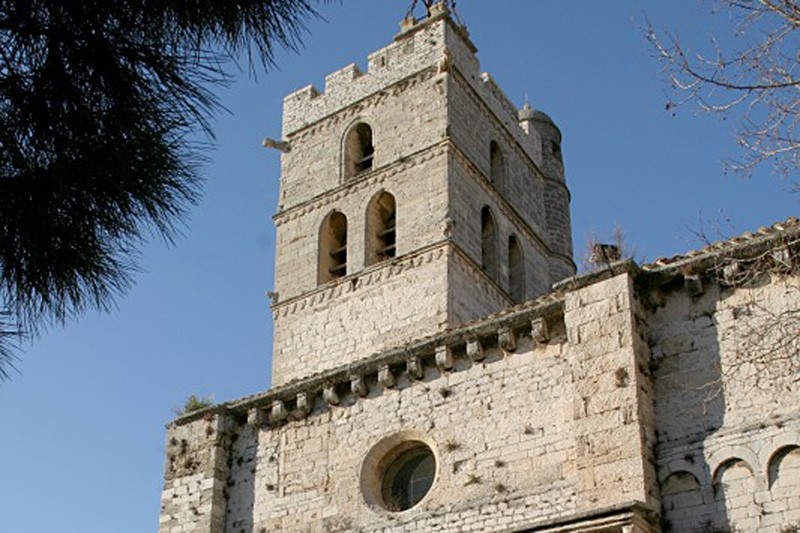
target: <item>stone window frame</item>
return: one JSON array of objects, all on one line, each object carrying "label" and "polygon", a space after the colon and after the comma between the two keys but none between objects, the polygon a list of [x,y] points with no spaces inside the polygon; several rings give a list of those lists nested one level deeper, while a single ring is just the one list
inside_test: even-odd
[{"label": "stone window frame", "polygon": [[346,276],[348,272],[348,220],[346,215],[337,208],[328,213],[322,221],[319,228],[318,257],[318,286],[329,282]]},{"label": "stone window frame", "polygon": [[[383,189],[373,195],[367,205],[365,213],[365,266],[370,266],[397,257],[397,227],[398,221],[396,196],[387,190]],[[381,212],[383,207],[387,213]]]},{"label": "stone window frame", "polygon": [[[431,498],[436,489],[437,482],[440,478],[441,458],[434,441],[427,435],[415,430],[407,430],[383,438],[371,447],[362,464],[360,475],[360,488],[365,502],[369,508],[378,513],[394,515],[411,512],[418,509]],[[434,463],[434,472],[431,487],[425,495],[412,506],[406,509],[394,509],[384,499],[383,490],[384,478],[389,467],[402,455],[412,449],[423,446],[430,450]]]},{"label": "stone window frame", "polygon": [[341,168],[343,182],[354,179],[375,168],[375,129],[371,123],[364,118],[360,118],[350,123],[343,136],[341,146]]},{"label": "stone window frame", "polygon": [[515,303],[522,303],[526,298],[526,286],[525,255],[522,243],[515,233],[511,233],[508,237],[508,272],[509,278],[508,291]]},{"label": "stone window frame", "polygon": [[482,269],[492,280],[497,281],[499,273],[499,263],[498,228],[497,219],[490,206],[484,205],[481,209],[481,229],[480,233],[481,245],[481,258],[480,265]]}]

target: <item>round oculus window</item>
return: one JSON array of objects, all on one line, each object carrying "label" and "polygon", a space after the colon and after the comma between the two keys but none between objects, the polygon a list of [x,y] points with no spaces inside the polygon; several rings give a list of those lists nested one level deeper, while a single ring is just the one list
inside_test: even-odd
[{"label": "round oculus window", "polygon": [[361,488],[367,504],[392,512],[406,511],[418,505],[430,492],[436,477],[437,463],[435,454],[431,446],[427,444],[428,438],[416,431],[405,431],[382,440],[371,449],[364,461],[361,472]]},{"label": "round oculus window", "polygon": [[429,492],[433,484],[436,467],[434,455],[431,449],[423,443],[416,441],[415,446],[402,452],[390,461],[384,472],[381,485],[381,495],[385,508],[390,511],[402,511],[412,508],[422,500]]}]

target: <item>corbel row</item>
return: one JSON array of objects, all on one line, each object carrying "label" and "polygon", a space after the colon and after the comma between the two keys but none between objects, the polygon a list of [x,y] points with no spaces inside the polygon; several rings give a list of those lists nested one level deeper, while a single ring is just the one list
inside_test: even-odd
[{"label": "corbel row", "polygon": [[[329,406],[339,406],[342,402],[341,392],[346,386],[355,398],[366,398],[369,393],[367,378],[369,370],[364,373],[351,373],[348,378],[338,381],[328,381],[319,389],[297,392],[294,398],[275,398],[270,404],[251,407],[247,411],[247,425],[257,427],[268,424],[272,427],[277,427],[290,420],[299,420],[307,417],[312,413],[316,397],[320,397]],[[403,373],[399,364],[405,363],[404,371],[413,382],[423,379],[425,372],[425,355],[405,355],[400,361],[395,360],[382,363],[377,368],[376,382],[384,390],[394,388],[397,384],[398,375]],[[444,344],[434,347],[433,362],[441,374],[453,371],[456,364],[456,356],[451,345]],[[482,362],[486,356],[486,344],[495,344],[485,336],[475,335],[466,337],[465,348],[466,357],[473,362]],[[504,325],[497,330],[496,345],[506,354],[516,352],[518,341],[518,330]],[[547,320],[543,317],[536,317],[530,321],[530,334],[535,344],[543,344],[549,342],[550,336]]]}]

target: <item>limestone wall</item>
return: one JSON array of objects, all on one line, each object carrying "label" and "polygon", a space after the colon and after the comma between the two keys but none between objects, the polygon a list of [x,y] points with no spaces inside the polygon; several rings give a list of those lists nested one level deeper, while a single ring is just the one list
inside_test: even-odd
[{"label": "limestone wall", "polygon": [[[655,474],[647,449],[652,444],[643,430],[651,400],[648,378],[638,367],[646,366],[647,346],[638,344],[637,307],[628,273],[571,291],[562,299],[551,297],[525,307],[375,358],[362,358],[345,368],[276,389],[262,396],[235,402],[221,411],[232,423],[226,457],[230,469],[224,484],[226,528],[202,531],[497,531],[574,521],[615,520],[621,524],[637,519],[637,531],[655,531],[648,509],[658,502]],[[418,506],[403,512],[388,511],[365,495],[364,480],[373,466],[381,463],[374,450],[387,449],[408,439],[426,441],[436,456],[436,478],[431,491]],[[170,430],[170,440],[187,426],[179,424]],[[164,492],[168,501],[173,482]]]},{"label": "limestone wall", "polygon": [[442,330],[448,325],[447,300],[447,246],[443,244],[374,266],[362,275],[327,284],[324,288],[274,308],[274,324],[273,383],[278,385],[325,370],[350,363],[366,356],[394,346],[400,346],[410,338],[419,338]]},{"label": "limestone wall", "polygon": [[159,533],[180,533],[189,531],[222,533],[226,519],[227,487],[230,476],[228,461],[232,432],[232,419],[209,414],[204,417],[187,424],[171,427],[168,432],[166,447],[165,482],[162,493]]},{"label": "limestone wall", "polygon": [[800,388],[798,351],[800,347],[800,280],[773,276],[747,288],[731,289],[712,283],[692,295],[681,285],[674,286],[664,296],[664,303],[650,319],[656,382],[656,423],[659,431],[658,466],[664,497],[665,531],[718,530],[772,532],[789,531],[800,526]]},{"label": "limestone wall", "polygon": [[310,85],[284,97],[283,132],[284,137],[291,138],[302,129],[338,112],[343,108],[360,104],[367,98],[403,82],[425,68],[436,65],[445,57],[445,33],[452,28],[445,19],[439,18],[420,25],[402,34],[390,45],[369,55],[367,72],[362,72],[353,64],[327,76],[323,92]]},{"label": "limestone wall", "polygon": [[448,296],[448,315],[450,324],[462,324],[488,315],[506,308],[514,304],[506,291],[483,271],[478,264],[468,257],[459,249],[455,249],[451,254],[448,269],[448,286],[450,290]]},{"label": "limestone wall", "polygon": [[[518,123],[507,125],[494,115],[473,86],[468,83],[458,71],[449,77],[448,100],[450,127],[449,132],[454,143],[485,180],[490,181],[490,143],[494,141],[499,145],[504,165],[504,178],[502,182],[493,184],[494,190],[515,208],[518,213],[534,232],[546,239],[545,214],[542,198],[544,180],[530,157],[541,157],[539,153],[530,154],[517,142],[517,138],[509,133],[508,127],[525,135]],[[534,142],[537,147],[541,145],[537,137]],[[536,132],[532,130],[531,135],[536,136]],[[481,127],[474,126],[481,123]]]},{"label": "limestone wall", "polygon": [[[548,259],[549,255],[545,244],[538,235],[528,227],[513,208],[499,195],[486,178],[471,171],[469,163],[461,159],[459,151],[455,150],[450,169],[450,214],[452,222],[452,239],[476,265],[481,265],[481,210],[485,205],[490,208],[497,226],[496,237],[497,246],[496,261],[499,266],[496,284],[510,294],[508,250],[508,240],[510,235],[515,235],[521,244],[524,260],[526,296],[530,299],[548,292],[554,283],[563,278],[555,278],[551,276]],[[501,309],[485,309],[484,315]]]},{"label": "limestone wall", "polygon": [[288,137],[292,150],[281,156],[281,188],[279,200],[279,214],[295,206],[309,202],[345,183],[342,165],[345,135],[355,123],[365,122],[371,126],[375,153],[372,172],[412,156],[443,140],[446,135],[446,111],[443,78],[437,74],[436,65],[421,65],[419,72],[397,84],[385,87],[355,105],[337,108],[335,113]]},{"label": "limestone wall", "polygon": [[446,149],[444,145],[437,145],[424,152],[388,168],[377,170],[344,187],[331,191],[323,197],[300,208],[287,211],[276,218],[276,244],[275,289],[282,303],[318,287],[318,257],[320,241],[320,228],[325,217],[335,210],[347,216],[348,235],[347,275],[356,275],[367,267],[365,249],[367,210],[370,201],[383,190],[395,196],[397,215],[397,255],[401,256],[442,240],[445,235],[447,219],[447,204]]}]

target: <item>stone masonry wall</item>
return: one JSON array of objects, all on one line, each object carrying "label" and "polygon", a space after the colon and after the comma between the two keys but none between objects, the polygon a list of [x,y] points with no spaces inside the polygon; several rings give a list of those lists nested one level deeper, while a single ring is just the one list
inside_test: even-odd
[{"label": "stone masonry wall", "polygon": [[159,533],[204,532],[223,532],[226,517],[227,485],[229,479],[228,450],[230,446],[231,420],[227,417],[210,414],[208,416],[188,424],[170,427],[167,437],[165,473],[165,481],[162,493]]},{"label": "stone masonry wall", "polygon": [[665,531],[707,531],[772,532],[795,531],[800,525],[800,362],[797,355],[800,348],[800,279],[772,276],[749,288],[729,289],[712,282],[700,292],[676,285],[664,295],[664,302],[650,318],[656,382],[656,421],[659,433],[658,468],[664,499]]},{"label": "stone masonry wall", "polygon": [[566,294],[566,323],[570,349],[571,374],[575,387],[570,396],[574,412],[574,429],[577,443],[576,474],[582,481],[584,498],[600,508],[620,500],[641,501],[658,510],[659,496],[653,461],[654,431],[647,425],[652,423],[653,403],[653,385],[648,373],[649,353],[643,335],[640,307],[635,296],[632,276],[623,274]]},{"label": "stone masonry wall", "polygon": [[404,343],[410,338],[418,338],[443,330],[447,325],[447,245],[440,245],[375,266],[363,274],[328,284],[321,290],[274,309],[275,326],[274,330],[273,383],[279,385],[324,370],[347,364],[365,356]]},{"label": "stone masonry wall", "polygon": [[463,324],[476,319],[484,317],[515,304],[505,291],[482,270],[479,265],[465,255],[458,249],[454,249],[450,255],[448,278],[449,296],[448,308],[449,324]]},{"label": "stone masonry wall", "polygon": [[383,190],[395,196],[397,215],[397,253],[398,257],[442,240],[445,236],[447,212],[446,146],[437,145],[424,152],[388,168],[376,170],[308,205],[301,209],[289,211],[276,219],[277,232],[276,243],[275,289],[281,303],[317,288],[318,257],[320,241],[320,228],[325,217],[336,209],[347,217],[348,233],[347,275],[357,275],[366,268],[366,254],[365,250],[367,210],[370,201]]},{"label": "stone masonry wall", "polygon": [[[524,259],[526,299],[531,299],[549,291],[553,284],[561,278],[551,278],[546,247],[535,233],[531,232],[485,178],[470,171],[468,163],[460,159],[456,150],[450,168],[450,215],[452,219],[452,239],[476,265],[481,265],[481,211],[485,205],[491,209],[497,228],[496,232],[498,275],[496,282],[505,292],[510,293],[508,254],[508,239],[513,233],[521,244]],[[499,310],[493,308],[490,312]]]},{"label": "stone masonry wall", "polygon": [[284,97],[283,136],[290,139],[299,131],[348,107],[358,104],[368,97],[381,93],[396,84],[400,84],[424,68],[437,65],[444,57],[446,45],[445,38],[448,22],[441,17],[400,34],[392,44],[369,55],[367,72],[361,73],[355,65],[350,65],[325,77],[325,86],[322,92],[310,85]]},{"label": "stone masonry wall", "polygon": [[[243,467],[235,481],[255,488],[255,507],[228,517],[228,523],[252,525],[252,530],[312,532],[355,531],[500,531],[521,520],[557,516],[574,510],[578,505],[576,479],[566,470],[575,445],[571,430],[570,381],[561,343],[533,350],[530,340],[523,341],[516,354],[504,354],[497,348],[487,349],[487,364],[460,365],[455,372],[443,375],[429,366],[420,382],[401,375],[395,388],[382,391],[372,382],[368,397],[352,406],[353,398],[343,398],[341,407],[326,408],[306,420],[287,424],[278,430],[266,429],[251,433],[248,447],[256,449],[254,473]],[[381,440],[401,433],[426,436],[437,455],[437,478],[432,492],[417,509],[396,514],[367,506],[361,493],[360,472],[367,452]]]},{"label": "stone masonry wall", "polygon": [[345,136],[352,126],[360,121],[371,125],[375,151],[372,171],[411,157],[446,138],[446,121],[445,90],[443,77],[437,73],[436,63],[418,65],[417,70],[412,76],[370,95],[354,105],[337,109],[335,113],[306,128],[287,137],[292,149],[281,156],[281,187],[278,214],[295,206],[309,202],[345,183],[342,164]]},{"label": "stone masonry wall", "polygon": [[[495,141],[501,150],[504,166],[504,179],[502,183],[492,184],[495,191],[514,207],[520,216],[537,235],[547,238],[545,212],[542,200],[544,179],[531,161],[530,155],[521,148],[515,137],[508,132],[506,125],[493,115],[490,109],[480,98],[473,87],[468,83],[458,71],[449,77],[448,92],[448,101],[449,131],[453,142],[485,180],[490,180],[490,142]],[[510,127],[522,131],[518,123],[514,123]],[[537,135],[534,130],[530,135]],[[481,123],[481,127],[474,126]]]},{"label": "stone masonry wall", "polygon": [[[441,355],[418,356],[419,372],[391,366],[395,381],[389,382],[372,374],[363,375],[365,387],[356,390],[331,384],[324,394],[300,392],[296,403],[274,404],[270,411],[245,400],[232,407],[227,419],[237,420],[224,456],[230,471],[225,481],[225,529],[195,529],[212,533],[248,531],[499,531],[588,517],[599,509],[628,508],[637,501],[646,506],[658,502],[649,480],[655,478],[640,428],[650,398],[639,367],[648,354],[638,352],[635,300],[629,275],[625,273],[566,294],[564,313],[521,323],[492,337],[489,330],[504,320],[476,322],[465,330],[465,338],[480,338],[479,353],[453,336]],[[400,442],[409,438],[426,441],[437,457],[436,478],[431,492],[419,505],[405,512],[390,512],[365,500],[363,483],[371,462],[366,459],[379,443]],[[181,425],[170,428],[168,440],[185,431]],[[632,531],[655,531],[652,524],[645,522]],[[163,499],[167,501],[176,482],[171,480]],[[198,442],[207,442],[205,435],[194,428]],[[197,498],[197,487],[186,498]]]}]

